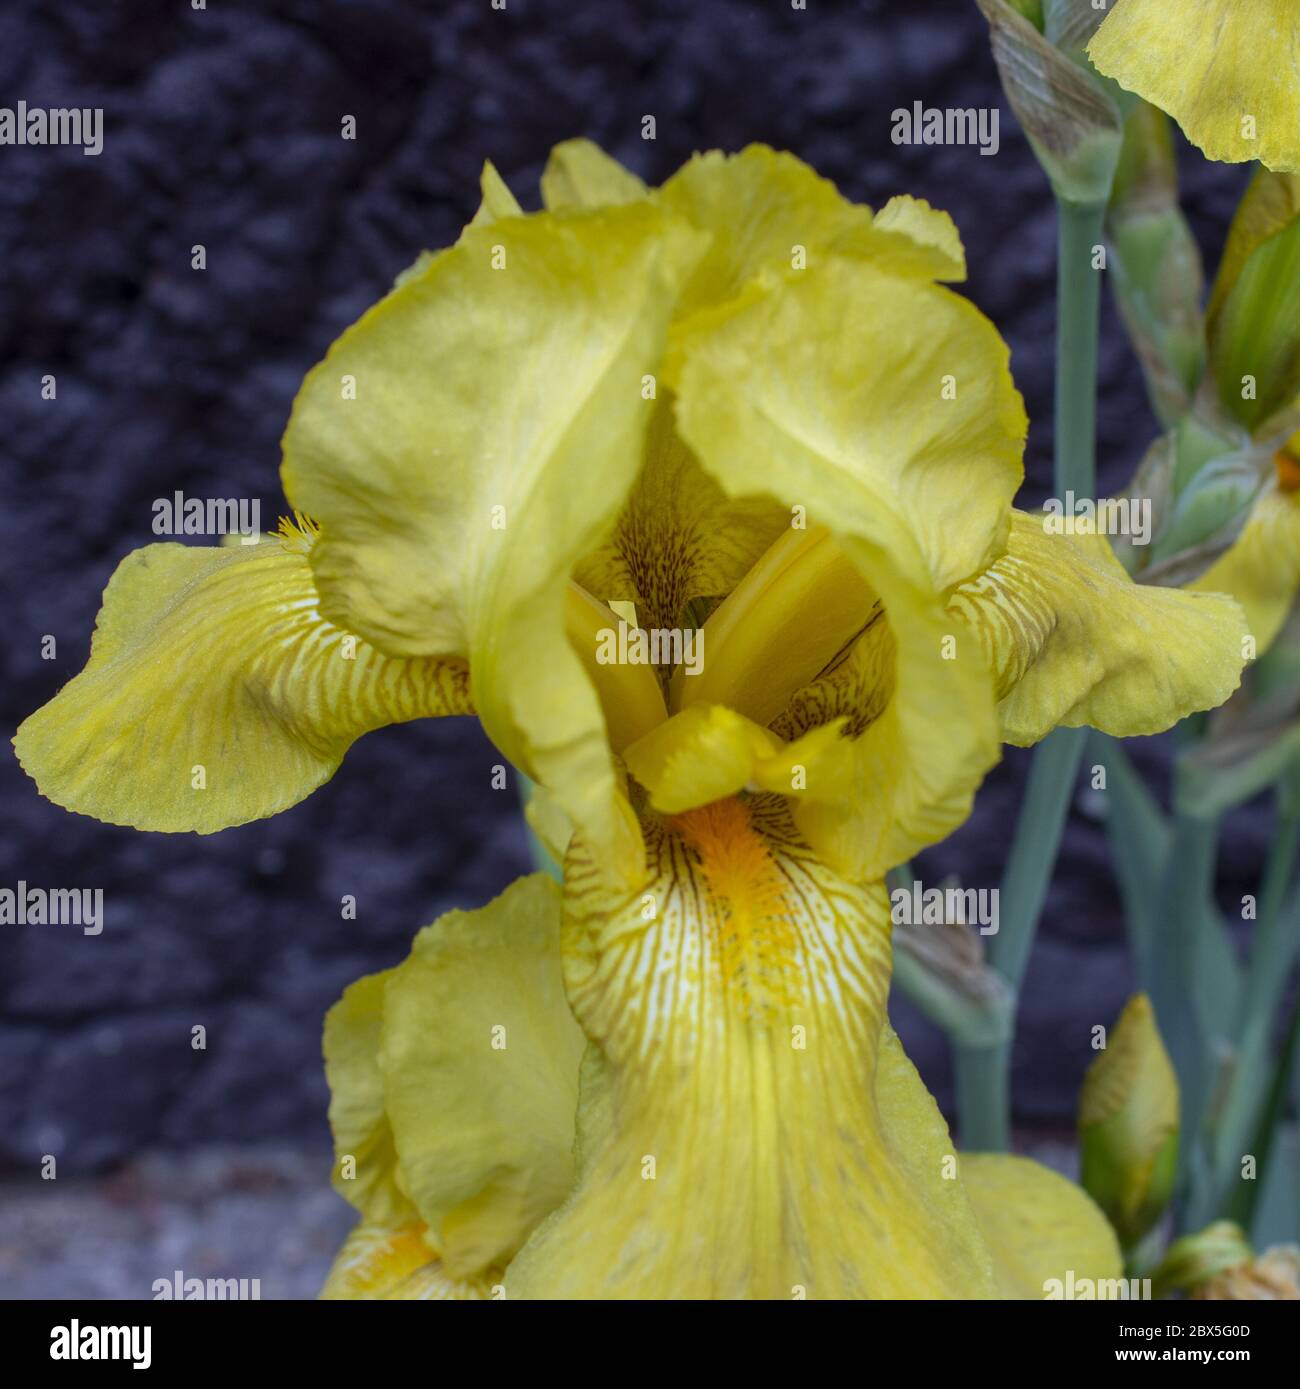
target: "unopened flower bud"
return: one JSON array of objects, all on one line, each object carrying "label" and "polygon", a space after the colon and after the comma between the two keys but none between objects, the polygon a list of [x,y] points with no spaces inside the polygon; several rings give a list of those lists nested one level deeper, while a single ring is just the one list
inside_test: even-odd
[{"label": "unopened flower bud", "polygon": [[1079,1117],[1083,1186],[1106,1213],[1124,1245],[1130,1248],[1155,1224],[1171,1197],[1175,1178],[1179,1129],[1179,1092],[1175,1073],[1158,1031],[1151,1003],[1144,993],[1130,999],[1109,1038],[1109,1044],[1089,1068],[1081,1095]]}]

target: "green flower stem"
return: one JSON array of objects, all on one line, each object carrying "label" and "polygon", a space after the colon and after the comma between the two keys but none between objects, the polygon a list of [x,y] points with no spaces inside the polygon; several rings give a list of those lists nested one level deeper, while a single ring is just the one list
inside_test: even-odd
[{"label": "green flower stem", "polygon": [[[1095,488],[1095,421],[1101,273],[1093,268],[1094,247],[1102,244],[1105,203],[1079,204],[1057,197],[1058,237],[1054,486],[1058,497],[1092,498]],[[1062,836],[1086,736],[1085,729],[1057,729],[1036,751],[1003,877],[999,934],[991,939],[990,961],[1015,991],[1022,981]],[[997,1152],[1009,1147],[1011,1042],[976,1048],[957,1042],[954,1048],[959,1126],[964,1147]]]},{"label": "green flower stem", "polygon": [[1097,366],[1102,272],[1093,268],[1094,247],[1102,244],[1106,203],[1081,205],[1058,198],[1057,359],[1055,394],[1055,488],[1061,500],[1071,489],[1079,499],[1092,498],[1095,487],[1095,433]]},{"label": "green flower stem", "polygon": [[1252,1020],[1273,1018],[1300,945],[1300,935],[1294,910],[1284,910],[1284,902],[1294,871],[1300,843],[1300,814],[1285,810],[1280,816],[1265,868],[1258,906],[1258,918],[1239,1015],[1237,1035],[1242,1036]]},{"label": "green flower stem", "polygon": [[[1085,729],[1058,729],[1048,736],[1035,753],[1003,877],[999,903],[999,931],[989,939],[988,962],[1006,981],[1014,995],[1021,985],[1060,844],[1087,733]],[[954,1046],[959,1124],[963,1147],[979,1151],[1004,1151],[1010,1144],[1009,1077],[1012,1045],[1009,1039],[994,1046],[975,1047],[959,1042]]]},{"label": "green flower stem", "polygon": [[955,1046],[953,1051],[960,1140],[963,1150],[975,1152],[1005,1151],[1009,1144],[1011,1042],[1005,1042],[993,1047]]},{"label": "green flower stem", "polygon": [[1208,1036],[1198,1011],[1198,967],[1210,956],[1209,934],[1219,929],[1212,900],[1218,837],[1218,817],[1201,817],[1183,812],[1174,816],[1172,841],[1161,879],[1160,903],[1145,958],[1138,959],[1139,979],[1154,1005],[1160,1032],[1176,1071],[1180,1090],[1180,1185],[1196,1187],[1191,1199],[1194,1205],[1202,1201],[1208,1177],[1202,1127],[1214,1079]]}]

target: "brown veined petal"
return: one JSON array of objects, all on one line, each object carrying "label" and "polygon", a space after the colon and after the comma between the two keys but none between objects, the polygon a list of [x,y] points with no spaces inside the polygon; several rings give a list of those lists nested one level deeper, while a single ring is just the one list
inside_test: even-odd
[{"label": "brown veined petal", "polygon": [[1007,554],[974,580],[954,590],[947,610],[979,643],[996,679],[1003,739],[1017,745],[1031,745],[1055,727],[1088,725],[1119,737],[1161,732],[1191,713],[1219,706],[1237,687],[1246,658],[1244,618],[1237,603],[1219,594],[1191,593],[1133,583],[1101,535],[1048,533],[1053,518],[1015,512]]},{"label": "brown veined petal", "polygon": [[[979,1297],[993,1294],[991,1264],[958,1180],[943,1180],[943,1125],[928,1096],[892,1094],[886,1119],[874,1094],[890,970],[888,901],[882,884],[861,887],[837,878],[800,840],[779,797],[761,797],[747,803],[732,799],[644,827],[653,875],[642,896],[616,895],[603,886],[589,847],[575,842],[566,863],[564,961],[567,994],[592,1045],[583,1061],[578,1143],[579,1181],[570,1199],[538,1230],[506,1271],[509,1298],[703,1298]],[[909,1116],[915,1119],[913,1154],[906,1158]]]},{"label": "brown veined petal", "polygon": [[694,599],[726,595],[790,522],[790,512],[768,498],[731,499],[703,469],[676,433],[671,392],[661,394],[647,431],[643,466],[609,539],[579,564],[574,578],[602,601],[634,602],[639,626],[646,629],[673,629],[684,625],[685,606]]},{"label": "brown veined petal", "polygon": [[[796,692],[772,728],[807,749],[800,780],[791,788],[799,830],[831,866],[855,880],[875,878],[950,833],[968,817],[976,788],[1000,754],[992,686],[983,657],[928,590],[918,588],[893,571],[887,558],[879,555],[866,569],[879,599],[861,635],[821,676]],[[843,738],[809,747],[803,740],[813,730],[842,720]]]},{"label": "brown veined petal", "polygon": [[18,728],[14,743],[19,760],[46,797],[69,810],[144,830],[211,832],[275,814],[296,804],[331,777],[351,744],[365,732],[415,718],[472,712],[466,663],[456,659],[392,657],[324,618],[308,556],[311,534],[290,531],[252,546],[200,548],[171,543],[150,545],[125,557],[107,585],[86,668]]}]

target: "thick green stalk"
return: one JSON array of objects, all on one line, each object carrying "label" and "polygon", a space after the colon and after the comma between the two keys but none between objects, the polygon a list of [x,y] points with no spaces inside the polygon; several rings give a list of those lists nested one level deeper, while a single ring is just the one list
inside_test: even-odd
[{"label": "thick green stalk", "polygon": [[[1094,268],[1094,248],[1102,244],[1105,203],[1078,205],[1057,197],[1058,238],[1054,485],[1057,498],[1092,499],[1095,489],[1095,421],[1101,272]],[[1056,859],[1086,737],[1085,729],[1057,729],[1036,751],[1002,881],[999,934],[992,938],[989,959],[1015,990],[1021,984]],[[954,1046],[959,1127],[964,1147],[989,1152],[1009,1147],[1011,1042],[989,1047]]]},{"label": "thick green stalk", "polygon": [[1251,947],[1246,981],[1238,1021],[1237,1036],[1241,1037],[1254,1019],[1272,1019],[1280,1000],[1300,945],[1300,937],[1294,912],[1282,908],[1294,872],[1297,854],[1300,849],[1300,815],[1286,810],[1280,816],[1265,868],[1258,906],[1258,921]]},{"label": "thick green stalk", "polygon": [[1147,958],[1138,960],[1139,980],[1152,999],[1160,1031],[1179,1079],[1182,1139],[1180,1153],[1185,1171],[1197,1142],[1212,1080],[1205,1028],[1197,1014],[1197,968],[1206,956],[1204,933],[1216,928],[1211,914],[1219,821],[1183,813],[1175,816],[1172,841],[1161,884],[1161,907],[1151,934]]},{"label": "thick green stalk", "polygon": [[1095,488],[1095,432],[1097,365],[1102,271],[1094,268],[1095,248],[1102,245],[1105,204],[1081,205],[1058,199],[1057,358],[1055,392],[1055,486],[1058,498],[1073,490],[1076,499],[1092,498]]}]

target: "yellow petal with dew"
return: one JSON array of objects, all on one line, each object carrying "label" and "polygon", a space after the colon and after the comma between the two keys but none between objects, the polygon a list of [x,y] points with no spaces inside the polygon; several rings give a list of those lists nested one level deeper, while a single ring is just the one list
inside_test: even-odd
[{"label": "yellow petal with dew", "polygon": [[1273,169],[1299,171],[1300,163],[1300,11],[1291,0],[1117,0],[1088,47],[1088,55],[1099,70],[1175,118],[1189,138],[1212,159],[1233,162],[1257,160]]},{"label": "yellow petal with dew", "polygon": [[1003,739],[1017,745],[1031,745],[1055,727],[1088,725],[1121,738],[1162,732],[1189,714],[1221,705],[1238,685],[1246,657],[1244,620],[1238,604],[1218,593],[1191,593],[1133,583],[1101,534],[1048,534],[1052,517],[1016,512],[1007,554],[976,579],[954,591],[948,611],[977,640],[996,679]]},{"label": "yellow petal with dew", "polygon": [[465,662],[452,658],[389,656],[325,618],[309,560],[312,533],[290,530],[255,545],[203,548],[168,543],[151,545],[126,556],[107,585],[86,668],[19,727],[14,743],[19,760],[46,797],[69,810],[145,830],[211,832],[275,814],[299,802],[332,776],[352,742],[367,731],[419,717],[472,712]]},{"label": "yellow petal with dew", "polygon": [[1115,1235],[1103,1214],[1080,1187],[1043,1165],[1024,1157],[995,1154],[962,1154],[959,1170],[979,1225],[992,1256],[1000,1295],[1008,1299],[1040,1299],[1065,1296],[1065,1288],[1086,1280],[1107,1285],[1096,1296],[1117,1298],[1123,1271],[1122,1257]]}]

